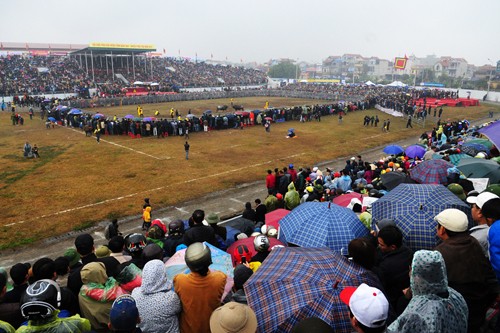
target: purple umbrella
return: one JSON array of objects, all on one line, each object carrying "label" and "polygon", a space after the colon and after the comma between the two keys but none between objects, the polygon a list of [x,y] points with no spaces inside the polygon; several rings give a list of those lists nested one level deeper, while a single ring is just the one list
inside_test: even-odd
[{"label": "purple umbrella", "polygon": [[124,115],[124,119],[132,119],[135,117],[133,115],[129,114],[125,116]]},{"label": "purple umbrella", "polygon": [[447,169],[455,167],[454,165],[444,160],[440,159],[434,159],[430,160],[424,161],[416,166],[410,170],[410,175],[412,179],[421,184],[447,184]]},{"label": "purple umbrella", "polygon": [[94,118],[105,118],[105,115],[104,115],[100,113],[96,113],[94,116]]},{"label": "purple umbrella", "polygon": [[496,147],[500,147],[500,121],[496,121],[490,125],[483,128],[479,130],[480,133],[487,137],[490,141],[494,143]]},{"label": "purple umbrella", "polygon": [[406,156],[410,157],[411,158],[415,158],[417,157],[421,159],[424,155],[426,151],[422,146],[418,145],[412,145],[408,147],[407,147],[405,151]]}]

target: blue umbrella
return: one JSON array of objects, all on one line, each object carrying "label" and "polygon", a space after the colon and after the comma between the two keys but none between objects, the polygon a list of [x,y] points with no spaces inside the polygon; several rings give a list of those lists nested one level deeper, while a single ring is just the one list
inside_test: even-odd
[{"label": "blue umbrella", "polygon": [[208,115],[212,114],[212,110],[206,110],[202,113]]},{"label": "blue umbrella", "polygon": [[398,145],[387,145],[383,150],[384,153],[393,155],[397,155],[403,153],[404,151],[403,147],[402,147]]},{"label": "blue umbrella", "polygon": [[484,152],[487,154],[491,153],[490,152],[488,148],[485,145],[476,143],[464,143],[461,148],[461,152],[462,151],[467,154],[474,156],[477,155],[478,152]]},{"label": "blue umbrella", "polygon": [[369,233],[368,229],[363,225],[355,213],[350,209],[326,202],[305,202],[294,209],[280,221],[280,231],[279,239],[285,243],[290,243],[302,247],[327,247],[340,253],[342,249],[346,250],[349,243],[352,239],[367,236]]},{"label": "blue umbrella", "polygon": [[438,244],[438,238],[436,234],[437,224],[433,218],[445,209],[452,208],[458,209],[466,213],[469,218],[469,226],[472,226],[471,212],[470,207],[445,187],[443,185],[425,184],[401,184],[394,189],[372,204],[372,221],[375,223],[385,218],[394,220],[397,226],[401,229],[405,243],[410,248],[415,251],[422,249],[432,249]]},{"label": "blue umbrella", "polygon": [[426,149],[419,145],[412,145],[408,147],[407,147],[405,151],[406,156],[407,156],[414,159],[415,158],[417,157],[421,159],[424,155],[426,151]]},{"label": "blue umbrella", "polygon": [[104,115],[100,113],[96,113],[93,117],[94,119],[101,118],[105,118],[105,115]]},{"label": "blue umbrella", "polygon": [[70,110],[68,114],[79,115],[84,113],[81,110],[74,108]]},{"label": "blue umbrella", "polygon": [[304,318],[319,317],[332,327],[335,332],[350,333],[352,330],[346,305],[340,300],[339,294],[346,286],[359,286],[362,282],[381,289],[380,283],[373,273],[350,261],[341,255],[327,248],[278,248],[272,250],[270,254],[260,267],[245,284],[244,288],[247,296],[248,304],[256,313],[258,325],[257,332],[291,332],[293,327]]},{"label": "blue umbrella", "polygon": [[460,154],[450,154],[448,157],[451,163],[455,165],[456,166],[459,164],[462,159],[472,159],[473,157],[469,155],[462,153],[458,153]]},{"label": "blue umbrella", "polygon": [[48,117],[47,119],[52,122],[56,122],[56,119],[53,117]]}]

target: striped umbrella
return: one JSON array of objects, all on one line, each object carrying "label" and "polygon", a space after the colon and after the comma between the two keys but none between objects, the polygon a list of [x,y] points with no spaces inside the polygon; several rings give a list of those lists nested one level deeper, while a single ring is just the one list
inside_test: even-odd
[{"label": "striped umbrella", "polygon": [[472,226],[472,221],[470,207],[445,187],[441,185],[421,184],[400,184],[400,185],[372,204],[372,222],[375,223],[385,218],[394,220],[396,224],[402,231],[405,243],[410,248],[415,251],[422,249],[432,249],[437,245],[438,239],[436,235],[436,230],[437,224],[433,218],[445,209],[452,208],[458,209],[466,213],[469,218],[469,225]]},{"label": "striped umbrella", "polygon": [[454,167],[454,165],[444,160],[440,159],[433,159],[431,160],[427,160],[420,163],[410,170],[410,177],[418,183],[423,184],[443,184],[447,183],[447,169]]},{"label": "striped umbrella", "polygon": [[367,236],[370,232],[361,222],[355,213],[350,209],[326,202],[305,202],[294,209],[280,221],[279,239],[285,243],[290,243],[302,247],[327,247],[340,253],[343,248],[346,249],[350,241],[355,238]]},{"label": "striped umbrella", "polygon": [[362,282],[374,287],[380,288],[380,284],[373,273],[350,261],[341,255],[326,248],[278,248],[273,250],[257,271],[250,278],[244,285],[249,306],[254,310],[257,317],[258,325],[257,332],[291,332],[293,327],[303,319],[311,317],[319,317],[331,326],[335,332],[348,333],[352,331],[347,307],[340,299],[339,294],[346,286],[359,286]]}]

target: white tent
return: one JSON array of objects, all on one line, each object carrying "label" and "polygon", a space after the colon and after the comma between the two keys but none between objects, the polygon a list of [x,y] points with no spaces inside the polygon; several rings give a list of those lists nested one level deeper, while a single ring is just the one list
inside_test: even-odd
[{"label": "white tent", "polygon": [[408,86],[400,81],[395,81],[391,83],[386,85],[386,86],[395,87],[404,87]]},{"label": "white tent", "polygon": [[366,81],[368,82],[365,82],[365,85],[371,86],[375,86],[376,84],[370,81]]}]

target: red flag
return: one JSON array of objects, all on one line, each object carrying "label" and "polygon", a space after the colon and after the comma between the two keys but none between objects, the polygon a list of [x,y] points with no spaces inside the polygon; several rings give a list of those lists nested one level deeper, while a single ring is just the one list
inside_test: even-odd
[{"label": "red flag", "polygon": [[404,70],[406,66],[407,60],[407,58],[401,58],[397,57],[395,58],[394,67],[395,69],[399,69]]}]

